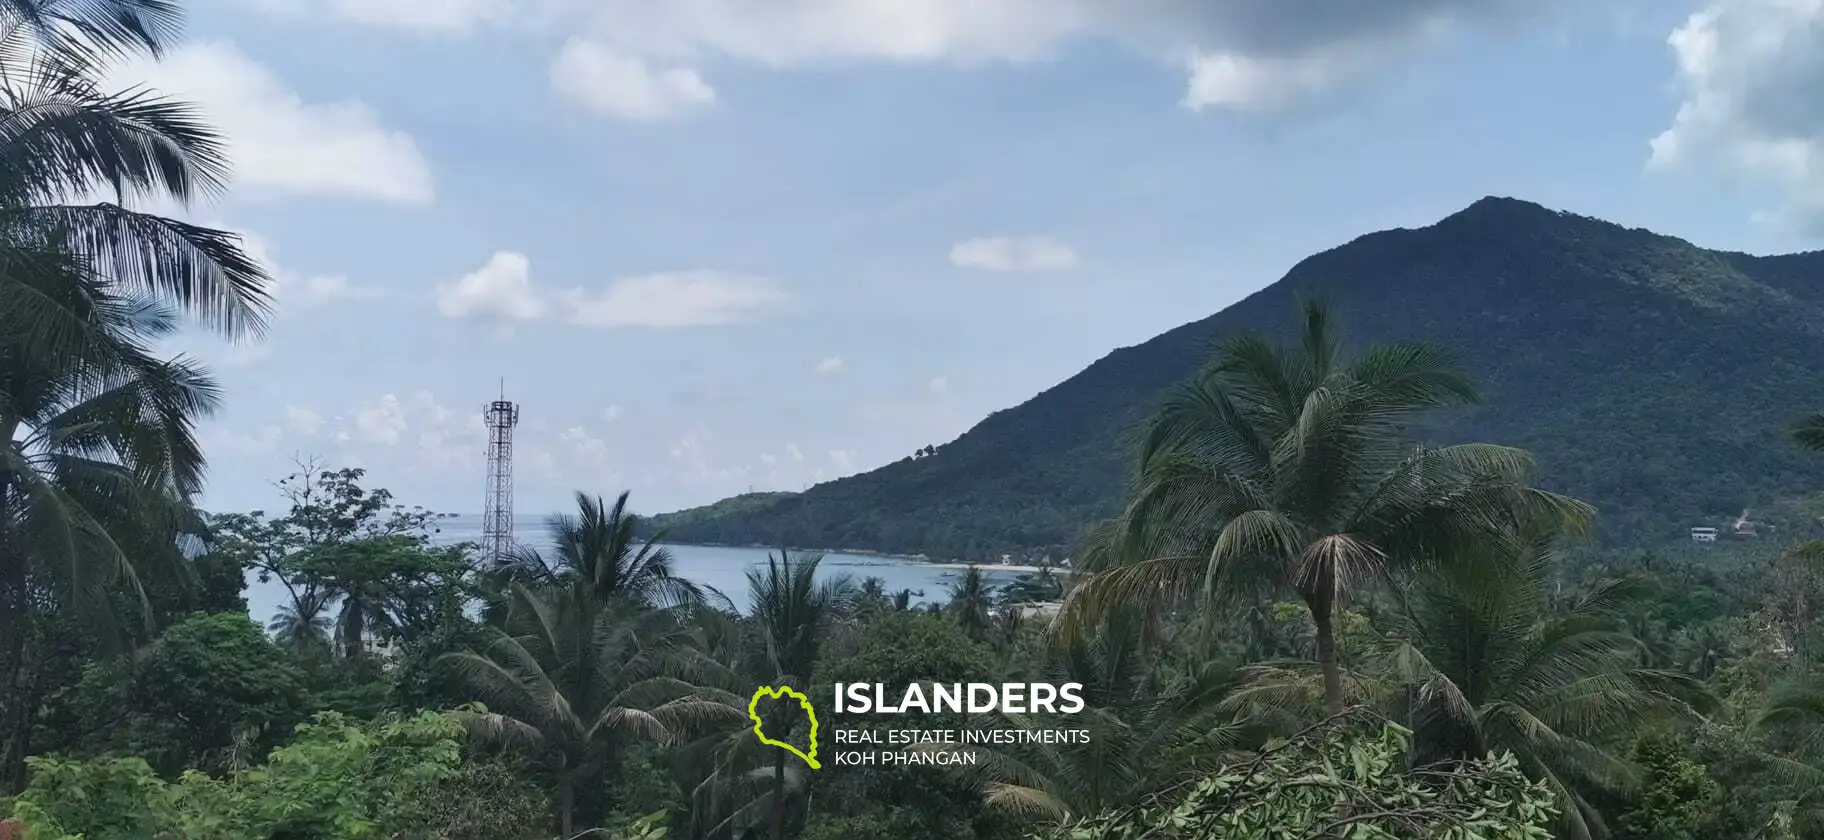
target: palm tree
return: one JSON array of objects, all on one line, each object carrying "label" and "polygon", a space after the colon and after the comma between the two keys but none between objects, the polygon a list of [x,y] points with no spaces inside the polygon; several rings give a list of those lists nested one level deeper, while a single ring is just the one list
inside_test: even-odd
[{"label": "palm tree", "polygon": [[281,646],[297,652],[324,650],[328,649],[333,620],[327,612],[332,598],[328,592],[313,590],[293,603],[279,607],[267,627]]},{"label": "palm tree", "polygon": [[579,815],[588,822],[606,811],[606,804],[593,798],[579,803],[578,794],[603,789],[597,783],[616,767],[629,743],[641,741],[666,746],[705,721],[731,720],[742,700],[691,683],[703,661],[690,646],[689,628],[677,609],[653,609],[627,599],[598,599],[589,579],[578,577],[568,586],[538,590],[514,583],[505,625],[483,651],[454,653],[443,658],[484,706],[465,715],[476,733],[485,740],[527,750],[553,780],[558,795],[557,820],[565,838],[575,835]]},{"label": "palm tree", "polygon": [[148,626],[153,615],[139,576],[156,572],[189,584],[193,571],[178,550],[180,539],[196,521],[188,501],[201,485],[202,458],[193,433],[193,420],[214,408],[218,392],[209,377],[188,360],[163,361],[150,355],[149,342],[174,327],[168,312],[98,294],[71,294],[71,288],[36,277],[17,282],[84,309],[83,326],[93,343],[90,363],[72,369],[33,363],[34,353],[13,334],[0,332],[0,433],[9,444],[0,448],[0,661],[5,663],[0,692],[0,789],[18,781],[36,703],[27,645],[32,615],[72,609],[103,627],[113,624],[112,594],[122,588]]},{"label": "palm tree", "polygon": [[962,575],[949,585],[949,600],[945,608],[956,618],[959,625],[970,638],[980,640],[990,624],[990,614],[993,603],[993,591],[981,569],[970,565]]},{"label": "palm tree", "polygon": [[706,594],[699,586],[674,574],[674,560],[669,550],[658,545],[663,536],[662,532],[643,542],[636,539],[635,517],[626,510],[630,494],[624,491],[610,509],[601,498],[576,493],[577,515],[558,515],[550,518],[547,527],[556,552],[556,563],[547,563],[536,550],[524,549],[516,553],[520,565],[555,579],[575,578],[585,581],[598,598],[625,598],[654,607],[702,603]]},{"label": "palm tree", "polygon": [[1485,560],[1444,567],[1410,581],[1386,665],[1387,685],[1400,691],[1396,704],[1414,729],[1418,763],[1511,752],[1530,776],[1545,781],[1562,799],[1561,836],[1580,840],[1607,835],[1601,818],[1585,794],[1628,784],[1634,769],[1605,746],[1630,741],[1628,735],[1642,727],[1692,715],[1692,702],[1708,702],[1699,682],[1684,673],[1646,668],[1646,646],[1624,630],[1627,610],[1640,592],[1632,582],[1612,582],[1591,588],[1569,604],[1554,608],[1557,567],[1550,536],[1530,535]]},{"label": "palm tree", "polygon": [[[771,686],[790,685],[801,691],[810,690],[812,674],[826,632],[832,621],[852,611],[857,591],[849,575],[841,575],[818,582],[816,578],[822,556],[800,554],[794,558],[782,549],[776,559],[769,553],[765,569],[749,569],[750,610],[765,645],[765,669],[772,674]],[[792,802],[787,792],[797,779],[788,777],[785,751],[774,749],[769,829],[773,840],[785,839],[785,819]],[[787,712],[786,699],[781,697],[776,714]]]},{"label": "palm tree", "polygon": [[1594,513],[1587,505],[1530,487],[1531,458],[1522,450],[1483,443],[1430,448],[1406,439],[1405,424],[1426,410],[1475,402],[1475,390],[1444,351],[1424,344],[1381,344],[1345,361],[1336,321],[1323,304],[1306,302],[1299,345],[1283,350],[1256,333],[1228,339],[1213,362],[1169,395],[1145,432],[1135,496],[1121,516],[1102,527],[1089,546],[1084,565],[1096,572],[1075,589],[1063,617],[1066,629],[1115,602],[1172,605],[1190,596],[1248,601],[1286,589],[1296,593],[1310,614],[1327,709],[1340,713],[1344,702],[1343,673],[1336,646],[1335,617],[1349,592],[1394,570],[1435,563],[1462,546],[1478,544],[1516,518],[1553,519],[1581,527]]},{"label": "palm tree", "polygon": [[1805,417],[1793,426],[1791,433],[1794,440],[1801,448],[1813,452],[1824,452],[1824,413],[1817,413]]},{"label": "palm tree", "polygon": [[[99,616],[106,600],[96,595],[119,582],[144,601],[126,545],[170,545],[203,469],[191,425],[215,406],[214,386],[192,362],[153,358],[150,341],[175,330],[175,314],[189,315],[234,338],[259,333],[269,304],[266,272],[242,252],[234,235],[122,208],[118,203],[75,204],[72,197],[109,193],[118,201],[156,195],[186,203],[221,189],[228,171],[221,141],[187,106],[138,89],[107,93],[96,84],[98,60],[140,52],[158,53],[176,31],[181,15],[171,0],[0,0],[0,168],[0,444],[0,656],[6,660],[0,710],[0,790],[17,781],[34,702],[25,678],[25,618],[29,601],[50,593],[52,609],[73,606]],[[172,553],[159,549],[144,556],[165,560]]]},{"label": "palm tree", "polygon": [[[1041,714],[988,714],[971,723],[972,728],[1034,730],[1056,727],[1088,730],[1089,743],[1055,744],[1038,741],[1000,748],[973,746],[988,805],[1029,818],[1059,822],[1133,804],[1203,770],[1213,769],[1234,751],[1252,745],[1257,730],[1223,709],[1221,703],[1233,684],[1234,670],[1220,662],[1205,662],[1179,672],[1158,667],[1154,650],[1148,650],[1146,618],[1133,606],[1112,611],[1094,633],[1056,638],[1040,680],[1056,684],[1081,683],[1085,707],[1079,714],[1051,719]],[[944,752],[955,747],[933,745],[919,749]]]}]

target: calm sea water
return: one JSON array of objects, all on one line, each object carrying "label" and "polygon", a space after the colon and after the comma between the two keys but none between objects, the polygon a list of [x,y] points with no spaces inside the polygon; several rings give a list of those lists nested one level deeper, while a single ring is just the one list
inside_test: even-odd
[{"label": "calm sea water", "polygon": [[[924,592],[923,597],[914,597],[914,603],[946,599],[948,586],[962,572],[898,558],[825,552],[818,571],[821,577],[848,574],[858,583],[866,577],[880,577],[889,593],[904,589]],[[769,552],[765,549],[670,545],[675,573],[695,583],[719,589],[745,611],[748,601],[747,570],[764,565]],[[250,576],[247,593],[250,615],[264,625],[289,596],[278,582],[263,584]],[[435,539],[442,544],[480,540],[480,516],[457,516],[441,519]],[[516,517],[514,538],[522,544],[549,553],[544,517]],[[983,567],[990,584],[1001,585],[1014,581],[1019,575]]]}]

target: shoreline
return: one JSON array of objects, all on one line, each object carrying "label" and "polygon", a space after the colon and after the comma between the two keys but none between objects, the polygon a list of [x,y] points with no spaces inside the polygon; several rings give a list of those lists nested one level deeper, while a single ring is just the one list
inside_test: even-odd
[{"label": "shoreline", "polygon": [[1028,574],[1034,574],[1048,570],[1055,575],[1069,575],[1073,571],[1069,569],[1019,564],[974,564],[945,562],[913,561],[924,566],[952,570],[964,570],[975,567],[985,573],[996,572],[1010,572]]},{"label": "shoreline", "polygon": [[988,572],[998,571],[1031,574],[1049,569],[1053,574],[1064,575],[1071,574],[1071,569],[1023,564],[1003,564],[996,562],[972,563],[934,560],[929,555],[917,554],[906,554],[860,549],[820,549],[816,548],[702,543],[681,543],[662,543],[671,546],[746,550],[783,551],[795,554],[842,555],[903,561],[909,564],[948,570],[965,570],[972,567]]}]

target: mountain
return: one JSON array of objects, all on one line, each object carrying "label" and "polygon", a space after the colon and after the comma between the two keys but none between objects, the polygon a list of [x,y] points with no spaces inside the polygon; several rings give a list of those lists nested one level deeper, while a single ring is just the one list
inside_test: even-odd
[{"label": "mountain", "polygon": [[1132,467],[1132,433],[1165,388],[1193,374],[1221,337],[1249,328],[1286,336],[1299,294],[1320,295],[1335,304],[1352,343],[1424,339],[1456,350],[1483,390],[1484,406],[1439,415],[1422,430],[1435,443],[1475,440],[1523,446],[1540,458],[1543,485],[1593,501],[1603,513],[1599,533],[1607,542],[1676,540],[1697,524],[1719,524],[1743,511],[1824,487],[1824,458],[1806,456],[1788,444],[1784,428],[1806,409],[1824,408],[1824,252],[1765,257],[1707,250],[1682,240],[1511,199],[1490,197],[1425,228],[1381,231],[1300,261],[1283,279],[1222,311],[1106,357],[1022,405],[995,413],[933,454],[707,516],[704,508],[660,518],[678,541],[873,549],[973,557],[1018,549],[1073,546],[1085,525],[1116,510]]}]

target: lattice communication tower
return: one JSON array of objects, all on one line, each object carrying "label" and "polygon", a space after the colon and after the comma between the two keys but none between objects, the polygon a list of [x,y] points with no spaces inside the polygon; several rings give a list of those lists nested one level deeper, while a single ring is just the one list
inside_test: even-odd
[{"label": "lattice communication tower", "polygon": [[482,552],[493,565],[498,566],[511,561],[514,542],[512,533],[513,517],[512,436],[519,417],[519,408],[515,403],[505,400],[503,387],[502,399],[490,403],[483,411],[489,437],[487,460],[487,485],[483,519]]}]

